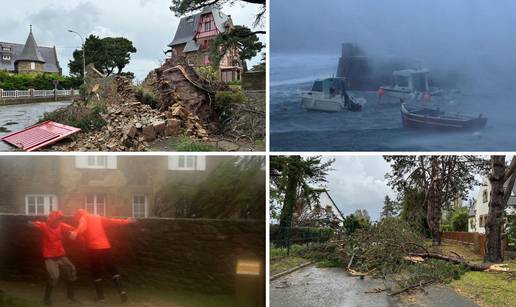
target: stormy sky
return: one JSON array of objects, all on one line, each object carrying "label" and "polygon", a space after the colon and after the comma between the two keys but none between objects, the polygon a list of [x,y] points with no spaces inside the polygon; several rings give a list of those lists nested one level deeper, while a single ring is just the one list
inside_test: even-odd
[{"label": "stormy sky", "polygon": [[[0,27],[1,31],[0,40],[15,43],[25,43],[29,29],[29,24],[33,24],[35,38],[39,46],[51,46],[56,45],[59,59],[64,74],[68,74],[68,63],[72,56],[72,52],[81,45],[80,39],[66,30],[72,29],[86,36],[93,34],[103,37],[108,36],[122,36],[132,40],[138,52],[132,55],[132,61],[125,71],[132,71],[141,80],[165,58],[163,52],[172,40],[180,19],[169,10],[170,0],[50,0],[24,0],[22,1],[11,1],[0,19]],[[231,15],[235,25],[245,25],[252,28],[254,17],[259,10],[259,5],[244,5],[238,4],[222,8],[225,13]],[[251,62],[255,64],[262,58],[258,56]],[[264,37],[260,38],[265,41]]]},{"label": "stormy sky", "polygon": [[341,43],[346,42],[358,43],[371,57],[398,57],[408,60],[415,65],[420,65],[434,69],[448,69],[476,77],[476,81],[487,86],[515,87],[516,75],[516,1],[510,0],[434,0],[430,1],[418,0],[327,0],[323,1],[301,0],[284,0],[271,2],[271,56],[287,54],[330,54],[338,57]]},{"label": "stormy sky", "polygon": [[[355,212],[356,209],[366,209],[373,220],[379,219],[385,196],[387,195],[392,199],[396,199],[396,195],[392,189],[387,185],[384,177],[386,173],[390,171],[390,165],[380,156],[339,156],[327,158],[335,158],[335,163],[331,166],[334,170],[330,172],[327,178],[328,182],[326,186],[337,205],[344,215],[348,215]],[[469,192],[469,197],[477,197],[479,187],[475,187],[472,191]],[[464,206],[468,203],[464,201]]]}]

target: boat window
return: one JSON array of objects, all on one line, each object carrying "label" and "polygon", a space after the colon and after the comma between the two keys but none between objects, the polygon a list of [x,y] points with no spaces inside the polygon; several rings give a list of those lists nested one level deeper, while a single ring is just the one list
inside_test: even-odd
[{"label": "boat window", "polygon": [[395,80],[395,84],[398,86],[403,87],[408,87],[408,77],[402,76],[394,76]]},{"label": "boat window", "polygon": [[417,91],[423,92],[428,91],[427,85],[427,81],[426,74],[422,73],[417,73],[419,74],[413,74],[413,89]]},{"label": "boat window", "polygon": [[322,92],[322,87],[323,89],[322,82],[323,81],[315,81],[313,85],[312,91]]}]

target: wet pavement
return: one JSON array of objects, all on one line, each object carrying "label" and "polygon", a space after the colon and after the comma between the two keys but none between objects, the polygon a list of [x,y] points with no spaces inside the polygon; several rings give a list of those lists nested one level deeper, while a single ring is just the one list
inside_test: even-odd
[{"label": "wet pavement", "polygon": [[397,302],[397,298],[392,298],[384,293],[367,294],[363,292],[376,288],[385,288],[384,284],[380,281],[374,280],[368,278],[362,279],[348,275],[344,269],[340,268],[317,268],[314,266],[309,266],[270,282],[270,306],[326,306],[330,307],[339,306],[396,306]]},{"label": "wet pavement", "polygon": [[[33,125],[42,117],[44,113],[53,111],[64,107],[72,103],[70,102],[61,101],[57,102],[52,102],[38,103],[14,105],[0,106],[0,137],[8,133],[26,128]],[[5,143],[0,141],[0,151],[13,151],[14,148]]]},{"label": "wet pavement", "polygon": [[478,306],[446,286],[434,286],[426,287],[424,291],[414,291],[409,294],[405,294],[400,297],[389,297],[386,292],[372,293],[364,293],[376,289],[383,289],[387,286],[380,280],[366,278],[362,279],[348,275],[343,268],[317,268],[312,265],[272,281],[270,285],[270,307],[291,306],[326,306],[330,307],[343,306],[379,306],[442,307],[446,306],[463,307],[474,307]]},{"label": "wet pavement", "polygon": [[409,307],[420,307],[424,306],[433,307],[443,307],[447,306],[462,307],[477,307],[480,306],[470,301],[454,291],[454,290],[448,287],[444,286],[429,286],[431,287],[426,287],[424,291],[418,291],[411,295],[403,299],[401,305]]}]

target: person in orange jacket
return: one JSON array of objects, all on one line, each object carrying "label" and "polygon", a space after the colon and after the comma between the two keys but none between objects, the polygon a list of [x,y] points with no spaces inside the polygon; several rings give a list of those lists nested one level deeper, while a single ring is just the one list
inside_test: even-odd
[{"label": "person in orange jacket", "polygon": [[75,267],[66,256],[62,241],[62,235],[67,232],[73,232],[75,228],[67,224],[60,221],[62,217],[61,211],[51,211],[46,222],[34,221],[29,221],[29,225],[36,228],[42,232],[42,252],[46,269],[49,275],[49,279],[46,285],[44,297],[44,305],[52,305],[51,299],[53,290],[56,286],[59,280],[60,270],[64,273],[66,281],[67,297],[71,303],[76,303],[73,284],[76,280],[76,271]]},{"label": "person in orange jacket", "polygon": [[123,288],[121,283],[120,276],[113,260],[110,243],[105,232],[105,226],[112,225],[124,225],[136,222],[133,218],[123,219],[118,219],[108,218],[96,215],[91,215],[83,209],[79,209],[75,216],[79,224],[76,231],[71,233],[71,238],[74,239],[78,236],[83,236],[87,247],[90,263],[90,269],[94,280],[94,284],[97,296],[95,301],[104,301],[103,282],[103,268],[109,273],[119,293],[122,303],[127,302],[127,293]]}]

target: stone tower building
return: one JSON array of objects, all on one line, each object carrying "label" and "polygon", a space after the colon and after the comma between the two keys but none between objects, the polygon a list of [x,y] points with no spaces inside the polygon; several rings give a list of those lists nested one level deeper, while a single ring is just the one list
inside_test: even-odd
[{"label": "stone tower building", "polygon": [[40,53],[32,32],[32,24],[30,27],[30,32],[22,52],[15,60],[15,68],[18,73],[44,72],[44,67],[45,61]]}]

